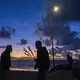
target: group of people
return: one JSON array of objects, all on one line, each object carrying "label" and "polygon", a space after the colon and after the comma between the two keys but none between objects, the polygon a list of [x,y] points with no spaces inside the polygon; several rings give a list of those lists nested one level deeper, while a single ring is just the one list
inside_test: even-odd
[{"label": "group of people", "polygon": [[[36,63],[34,67],[34,69],[38,68],[38,80],[45,80],[46,78],[46,74],[49,70],[50,62],[49,55],[47,50],[46,47],[43,47],[41,41],[36,41],[35,45],[37,50],[37,58],[33,60],[36,62]],[[1,55],[1,57],[2,69],[5,70],[9,71],[11,66],[11,59],[10,54],[12,51],[12,46],[11,45],[7,45],[6,49]],[[73,61],[70,55],[68,53],[67,58],[70,65],[70,68],[71,66],[73,62]]]},{"label": "group of people", "polygon": [[[50,63],[49,55],[47,50],[46,47],[43,47],[41,41],[36,41],[35,45],[37,50],[37,58],[33,60],[36,62],[36,63],[34,67],[34,69],[38,68],[38,80],[45,80],[46,76],[46,72],[47,73],[49,69]],[[10,54],[12,51],[12,46],[11,45],[7,45],[6,49],[1,55],[1,59],[2,69],[6,71],[9,71],[11,66],[11,59]]]}]

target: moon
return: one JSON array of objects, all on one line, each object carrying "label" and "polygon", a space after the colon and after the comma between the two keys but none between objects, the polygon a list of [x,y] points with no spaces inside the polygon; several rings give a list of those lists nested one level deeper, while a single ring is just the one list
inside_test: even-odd
[{"label": "moon", "polygon": [[58,12],[59,11],[59,7],[58,6],[54,6],[53,8],[53,12]]}]

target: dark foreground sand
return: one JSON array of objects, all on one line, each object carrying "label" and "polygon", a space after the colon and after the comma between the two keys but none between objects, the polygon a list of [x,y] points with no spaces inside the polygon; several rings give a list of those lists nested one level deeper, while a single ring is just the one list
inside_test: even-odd
[{"label": "dark foreground sand", "polygon": [[[10,72],[5,72],[5,76],[4,74],[5,77],[5,80],[37,80],[37,72],[25,71],[8,71]],[[0,77],[1,78],[1,75]],[[0,80],[1,80],[2,79],[0,79]]]},{"label": "dark foreground sand", "polygon": [[[5,72],[4,78],[6,78],[3,80],[37,80],[38,72],[36,71],[17,71],[13,70],[15,71],[10,70],[12,71],[7,72],[9,71]],[[46,78],[48,79],[46,80],[77,80],[79,79],[75,79],[73,76],[72,71],[68,70],[60,70],[56,69],[58,70],[51,72],[53,73],[48,73]],[[76,69],[80,68],[80,64],[76,64],[72,66],[74,67],[72,68],[78,68]],[[0,80],[1,80],[1,73],[2,75],[1,71],[1,67],[0,70]]]},{"label": "dark foreground sand", "polygon": [[[6,72],[5,75],[5,80],[37,80],[37,72],[25,71],[9,71],[11,72]],[[72,72],[70,71],[65,70],[61,71],[60,70],[56,71],[47,75],[47,80],[76,80],[78,79],[74,79],[72,75]],[[0,80],[1,80],[1,76],[0,75]]]}]

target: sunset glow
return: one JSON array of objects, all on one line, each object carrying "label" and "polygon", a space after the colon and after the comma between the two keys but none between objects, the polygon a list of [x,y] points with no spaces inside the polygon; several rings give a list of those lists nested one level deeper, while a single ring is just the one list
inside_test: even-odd
[{"label": "sunset glow", "polygon": [[[14,51],[11,53],[11,57],[20,58],[23,57],[24,58],[25,57],[27,59],[28,58],[28,59],[33,59],[33,58],[36,58],[37,55],[36,54],[37,54],[36,51],[33,51],[34,54],[34,56],[31,56],[31,57],[27,56],[26,54],[24,54],[24,51]],[[63,56],[63,54],[60,53],[56,53],[56,55],[54,56],[55,60],[60,60],[63,59],[63,60],[66,60],[67,59],[66,56]],[[80,51],[77,52],[77,54],[76,54],[76,51],[69,51],[72,52],[72,57],[73,59],[78,59],[79,57],[78,56],[80,55]],[[52,55],[49,55],[49,56],[52,61],[53,57]],[[0,54],[1,55],[1,54]],[[77,55],[77,56],[76,56]]]}]

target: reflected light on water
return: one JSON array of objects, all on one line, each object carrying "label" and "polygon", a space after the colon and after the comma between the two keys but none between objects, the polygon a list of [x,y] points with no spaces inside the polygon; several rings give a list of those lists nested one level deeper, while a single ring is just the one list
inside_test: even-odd
[{"label": "reflected light on water", "polygon": [[33,69],[28,69],[16,68],[10,68],[11,71],[37,71],[39,70],[35,70],[32,68]]}]

